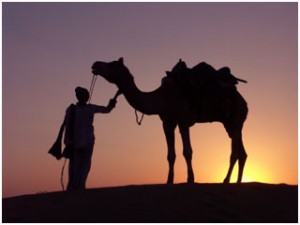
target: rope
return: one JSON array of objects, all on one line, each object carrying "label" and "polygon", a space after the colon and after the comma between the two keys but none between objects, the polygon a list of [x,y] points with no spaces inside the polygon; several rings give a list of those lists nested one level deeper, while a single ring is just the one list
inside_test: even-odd
[{"label": "rope", "polygon": [[90,86],[89,97],[88,103],[90,103],[94,88],[97,77],[97,75],[94,75]]},{"label": "rope", "polygon": [[65,158],[61,173],[61,182],[62,190],[65,191],[63,179],[65,165],[66,165],[67,158]]},{"label": "rope", "polygon": [[[97,77],[97,75],[94,75],[90,86],[89,97],[88,103],[90,103],[94,88]],[[136,108],[135,111],[136,121],[138,125],[141,125],[142,121],[144,117],[144,115],[143,113],[140,120],[139,120]],[[115,99],[115,101],[118,96],[119,95],[122,93],[118,90],[113,99]]]},{"label": "rope", "polygon": [[[89,97],[88,104],[91,100],[91,99],[93,92],[95,84],[97,77],[97,75],[94,75],[92,79],[91,85],[90,86]],[[61,182],[62,190],[65,191],[64,183],[63,179],[64,171],[67,159],[68,158],[65,158],[63,166],[61,172]]]},{"label": "rope", "polygon": [[135,111],[136,121],[138,125],[141,125],[142,121],[144,117],[144,115],[143,113],[140,120],[139,120],[136,108]]}]

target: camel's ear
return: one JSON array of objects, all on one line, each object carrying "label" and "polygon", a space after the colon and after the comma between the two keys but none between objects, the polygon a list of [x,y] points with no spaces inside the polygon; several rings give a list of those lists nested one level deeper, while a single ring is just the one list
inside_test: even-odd
[{"label": "camel's ear", "polygon": [[182,62],[182,59],[180,57],[179,62]]},{"label": "camel's ear", "polygon": [[120,57],[118,61],[122,63],[122,65],[124,61],[122,56],[121,59]]}]

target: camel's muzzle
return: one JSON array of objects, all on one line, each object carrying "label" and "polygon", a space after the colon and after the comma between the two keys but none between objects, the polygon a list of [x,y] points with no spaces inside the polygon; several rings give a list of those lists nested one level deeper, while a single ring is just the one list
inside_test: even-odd
[{"label": "camel's muzzle", "polygon": [[100,75],[100,72],[98,70],[94,69],[92,69],[92,73],[95,75]]},{"label": "camel's muzzle", "polygon": [[97,61],[98,62],[95,62],[92,66],[92,73],[95,75],[101,75],[101,71],[104,69],[100,69],[104,66],[105,66],[105,63]]},{"label": "camel's muzzle", "polygon": [[97,66],[97,62],[93,64],[92,69],[92,73],[95,75],[100,75],[100,71]]}]

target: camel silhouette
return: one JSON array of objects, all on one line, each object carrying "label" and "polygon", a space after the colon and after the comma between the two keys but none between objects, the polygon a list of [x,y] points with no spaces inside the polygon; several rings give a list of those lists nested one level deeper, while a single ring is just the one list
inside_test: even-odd
[{"label": "camel silhouette", "polygon": [[[194,175],[192,165],[192,149],[190,139],[189,128],[196,123],[217,122],[221,122],[224,126],[228,134],[232,141],[231,148],[230,165],[223,183],[229,183],[232,171],[237,160],[239,165],[237,184],[242,181],[243,172],[247,156],[243,145],[242,136],[242,132],[243,124],[246,119],[248,110],[246,102],[236,89],[235,85],[238,81],[247,82],[237,78],[232,75],[228,74],[224,82],[223,80],[222,73],[229,73],[229,68],[223,68],[217,71],[212,67],[205,63],[201,63],[191,69],[187,68],[184,62],[180,60],[171,72],[167,72],[167,76],[163,78],[161,86],[151,92],[143,92],[138,89],[130,72],[123,62],[123,57],[118,60],[110,62],[102,62],[98,61],[93,64],[92,69],[93,74],[101,76],[111,83],[115,84],[123,94],[130,105],[135,109],[147,115],[158,115],[162,121],[168,149],[168,153],[167,157],[169,165],[169,170],[167,183],[171,185],[174,181],[174,165],[176,156],[174,131],[177,126],[179,127],[183,145],[183,152],[187,165],[188,183],[194,183]],[[233,82],[233,85],[228,85],[228,83]]]}]

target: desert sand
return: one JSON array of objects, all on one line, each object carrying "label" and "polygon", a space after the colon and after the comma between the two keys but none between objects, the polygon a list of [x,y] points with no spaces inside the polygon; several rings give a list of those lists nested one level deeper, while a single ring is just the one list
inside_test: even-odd
[{"label": "desert sand", "polygon": [[171,223],[180,222],[298,222],[298,186],[287,185],[283,184],[277,185],[258,183],[245,183],[243,184],[231,184],[227,185],[221,184],[184,184],[166,185],[162,184],[152,185],[141,185],[106,188],[89,189],[81,191],[65,192],[56,192],[40,194],[19,196],[10,198],[4,198],[2,204],[3,209],[2,216],[2,222],[173,222]]}]

